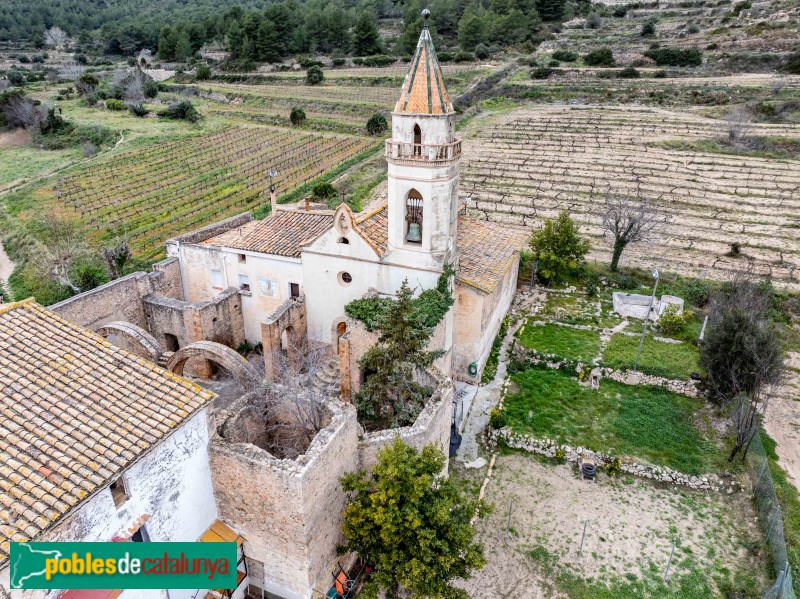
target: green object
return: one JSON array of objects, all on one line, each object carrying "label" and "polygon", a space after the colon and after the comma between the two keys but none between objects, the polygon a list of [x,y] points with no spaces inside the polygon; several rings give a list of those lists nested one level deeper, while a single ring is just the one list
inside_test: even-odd
[{"label": "green object", "polygon": [[473,362],[469,364],[468,371],[471,377],[477,375],[478,371],[478,367],[476,362]]},{"label": "green object", "polygon": [[406,241],[417,243],[421,243],[422,239],[421,229],[421,225],[418,223],[410,223],[408,233],[406,237]]}]

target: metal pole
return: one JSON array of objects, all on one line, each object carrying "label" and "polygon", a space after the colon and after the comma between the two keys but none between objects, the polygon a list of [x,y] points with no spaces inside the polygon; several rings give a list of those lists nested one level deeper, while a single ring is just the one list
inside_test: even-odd
[{"label": "metal pole", "polygon": [[781,512],[781,508],[780,505],[778,505],[770,525],[766,538],[766,543],[770,543],[769,542],[775,523]]},{"label": "metal pole", "polygon": [[[780,599],[783,595],[783,588],[786,570],[784,567],[779,574],[778,580],[776,584],[776,596],[775,594],[776,599]],[[787,565],[788,567],[788,562]]]},{"label": "metal pole", "polygon": [[668,561],[664,574],[663,579],[664,584],[666,584],[669,570],[671,565],[671,561],[673,557],[676,544],[676,541],[673,541],[673,544]]},{"label": "metal pole", "polygon": [[637,372],[638,364],[644,341],[654,300],[659,280],[657,276],[654,286],[653,291],[646,316],[644,324],[643,331],[641,336],[636,358],[634,367],[633,372]]},{"label": "metal pole", "polygon": [[584,543],[587,525],[589,520],[585,520],[584,523],[583,531],[580,545],[578,553],[579,557],[582,553],[582,548]]},{"label": "metal pole", "polygon": [[510,533],[510,523],[513,505],[513,498],[510,503],[507,522],[507,537]]}]

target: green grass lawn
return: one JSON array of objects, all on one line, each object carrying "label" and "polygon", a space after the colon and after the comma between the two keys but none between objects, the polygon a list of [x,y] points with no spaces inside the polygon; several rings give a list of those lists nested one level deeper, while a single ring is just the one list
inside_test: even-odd
[{"label": "green grass lawn", "polygon": [[519,335],[519,339],[523,346],[537,351],[543,354],[554,354],[562,358],[578,360],[585,363],[590,362],[600,353],[600,337],[598,331],[575,329],[554,324],[549,324],[538,326],[527,324],[523,332]]},{"label": "green grass lawn", "polygon": [[[669,379],[685,380],[689,378],[691,372],[699,372],[699,351],[697,347],[688,343],[674,344],[655,340],[649,332],[645,339],[639,363],[639,370],[644,373]],[[602,364],[613,369],[626,370],[632,370],[634,365],[638,348],[640,337],[617,334],[612,336],[604,353]]]},{"label": "green grass lawn", "polygon": [[512,380],[520,389],[506,398],[504,405],[511,426],[516,432],[534,435],[541,438],[554,438],[560,442],[642,459],[653,464],[670,467],[684,472],[697,474],[710,471],[719,460],[717,448],[695,426],[695,414],[703,405],[703,401],[672,393],[660,387],[629,386],[609,380],[602,380],[599,390],[591,390],[557,370],[530,369],[512,375]]}]

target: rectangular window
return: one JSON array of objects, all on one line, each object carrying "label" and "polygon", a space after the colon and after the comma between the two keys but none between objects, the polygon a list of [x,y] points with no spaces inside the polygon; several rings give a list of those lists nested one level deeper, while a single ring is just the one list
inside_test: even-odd
[{"label": "rectangular window", "polygon": [[299,298],[300,294],[300,288],[299,284],[295,283],[291,283],[289,284],[290,288],[290,298],[295,299]]},{"label": "rectangular window", "polygon": [[123,477],[120,477],[112,482],[109,488],[110,488],[111,494],[116,507],[120,508],[129,498]]},{"label": "rectangular window", "polygon": [[248,275],[243,275],[239,274],[239,286],[241,291],[246,293],[250,293],[250,284]]},{"label": "rectangular window", "polygon": [[215,289],[223,289],[224,287],[222,273],[220,270],[212,270],[211,273],[212,287]]},{"label": "rectangular window", "polygon": [[246,263],[247,259],[247,256],[244,254],[238,254],[238,262],[243,264]]}]

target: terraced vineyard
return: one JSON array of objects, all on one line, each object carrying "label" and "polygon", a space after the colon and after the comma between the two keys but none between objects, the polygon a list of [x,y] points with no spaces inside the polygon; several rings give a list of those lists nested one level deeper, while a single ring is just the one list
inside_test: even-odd
[{"label": "terraced vineyard", "polygon": [[160,256],[165,238],[269,203],[269,170],[277,170],[280,174],[274,181],[279,195],[311,181],[376,144],[374,140],[362,137],[300,132],[266,127],[235,127],[210,136],[194,137],[121,153],[59,181],[54,194],[90,230],[106,231],[114,228],[126,231],[135,254],[144,260]]},{"label": "terraced vineyard", "polygon": [[[461,182],[462,193],[477,201],[471,211],[475,217],[531,227],[567,208],[593,242],[593,257],[605,260],[610,256],[611,240],[604,239],[601,225],[605,194],[609,189],[618,193],[640,185],[645,196],[660,198],[669,217],[653,243],[630,247],[623,256],[624,263],[712,277],[753,262],[758,269],[798,286],[800,259],[800,161],[773,159],[664,148],[663,143],[670,140],[689,141],[717,137],[721,133],[719,121],[690,114],[654,108],[583,108],[559,106],[516,111],[481,126],[467,139]],[[800,138],[800,125],[756,125],[753,134]],[[741,243],[741,257],[728,256],[732,243]]]}]

